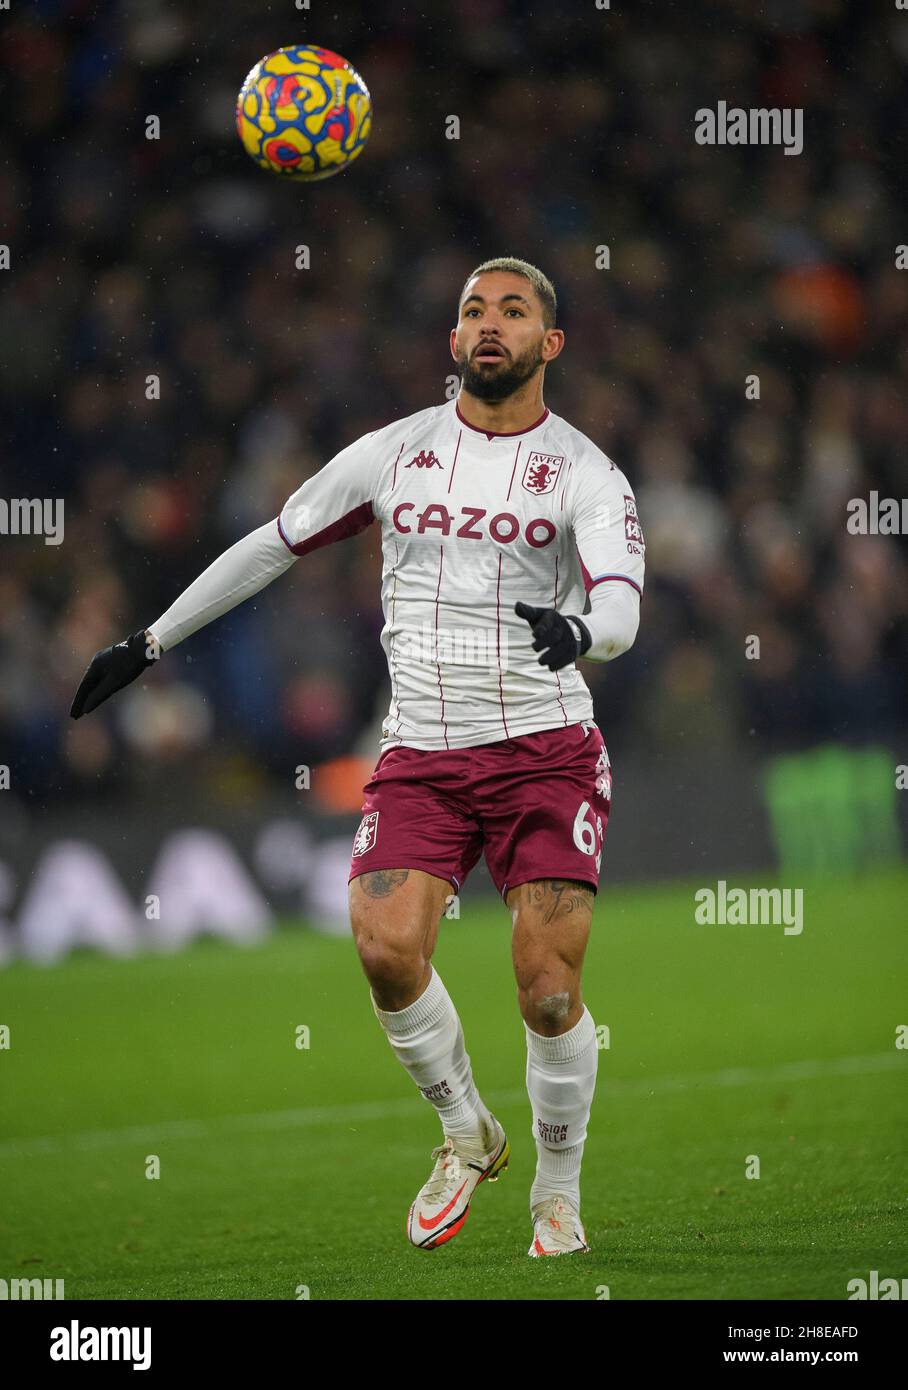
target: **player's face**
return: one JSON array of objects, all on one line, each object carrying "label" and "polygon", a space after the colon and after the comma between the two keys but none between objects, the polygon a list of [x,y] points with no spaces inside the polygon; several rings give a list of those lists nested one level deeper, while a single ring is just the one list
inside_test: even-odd
[{"label": "player's face", "polygon": [[521,276],[503,272],[490,272],[476,277],[467,285],[461,302],[458,325],[452,336],[452,348],[460,371],[463,388],[478,399],[497,402],[509,397],[528,381],[547,360],[543,350],[547,336],[542,317],[542,306],[529,282]]}]

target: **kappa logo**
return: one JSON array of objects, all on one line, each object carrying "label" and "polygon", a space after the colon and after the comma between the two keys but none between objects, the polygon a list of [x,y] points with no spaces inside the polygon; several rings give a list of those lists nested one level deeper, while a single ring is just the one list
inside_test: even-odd
[{"label": "kappa logo", "polygon": [[377,810],[364,816],[356,833],[353,850],[353,857],[361,856],[370,850],[376,842],[379,813]]},{"label": "kappa logo", "polygon": [[408,463],[405,467],[430,468],[434,466],[444,468],[432,450],[430,449],[427,454],[425,450],[421,450],[417,456]]},{"label": "kappa logo", "polygon": [[522,483],[524,489],[538,495],[549,493],[553,491],[565,460],[563,456],[555,456],[533,451],[529,456],[524,472]]}]

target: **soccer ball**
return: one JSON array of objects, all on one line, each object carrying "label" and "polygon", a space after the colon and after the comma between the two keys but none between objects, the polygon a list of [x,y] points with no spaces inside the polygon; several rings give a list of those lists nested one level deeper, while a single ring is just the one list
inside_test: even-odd
[{"label": "soccer ball", "polygon": [[261,167],[293,180],[314,181],[329,178],[341,171],[361,153],[371,130],[371,96],[361,77],[343,57],[318,45],[298,45],[279,49],[260,60],[248,75],[238,95],[236,110],[237,129],[245,150]]}]

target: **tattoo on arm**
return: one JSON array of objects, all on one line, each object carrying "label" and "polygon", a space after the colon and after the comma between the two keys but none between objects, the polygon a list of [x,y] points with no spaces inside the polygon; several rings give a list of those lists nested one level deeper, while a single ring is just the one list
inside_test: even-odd
[{"label": "tattoo on arm", "polygon": [[367,873],[358,877],[357,881],[361,886],[366,895],[372,898],[384,898],[388,896],[407,881],[409,874],[409,869],[399,869],[397,870],[380,870]]},{"label": "tattoo on arm", "polygon": [[593,893],[591,888],[578,882],[551,879],[537,881],[531,885],[531,901],[543,910],[543,920],[545,924],[550,923],[555,915],[562,910],[565,914],[578,913],[591,917],[593,902]]}]

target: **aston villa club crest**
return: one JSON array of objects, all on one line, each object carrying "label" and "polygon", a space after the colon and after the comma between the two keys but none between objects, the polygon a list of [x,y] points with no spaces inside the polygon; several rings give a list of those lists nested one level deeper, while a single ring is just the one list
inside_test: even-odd
[{"label": "aston villa club crest", "polygon": [[377,827],[379,812],[375,811],[364,816],[356,833],[352,852],[354,857],[362,856],[374,846],[377,835]]},{"label": "aston villa club crest", "polygon": [[525,490],[537,495],[553,492],[564,463],[564,456],[555,456],[533,451],[529,456],[523,475],[522,484]]}]

